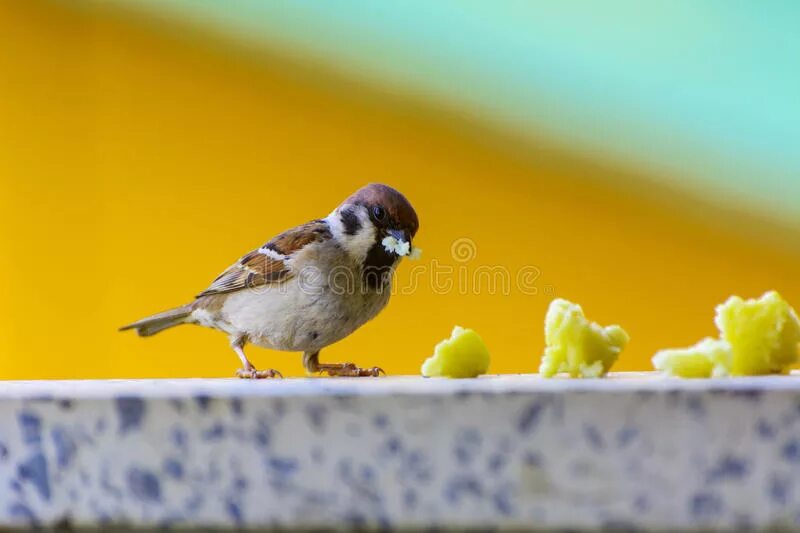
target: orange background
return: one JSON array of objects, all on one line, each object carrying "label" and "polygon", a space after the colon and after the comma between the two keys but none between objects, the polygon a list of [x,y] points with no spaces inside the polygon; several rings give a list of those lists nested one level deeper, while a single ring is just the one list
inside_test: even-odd
[{"label": "orange background", "polygon": [[[399,294],[376,320],[322,354],[322,359],[383,366],[390,374],[413,373],[455,323],[476,329],[492,350],[491,372],[530,372],[536,370],[543,345],[543,316],[549,301],[556,295],[580,302],[591,319],[623,325],[633,338],[616,369],[649,369],[651,355],[661,347],[686,345],[713,333],[713,306],[733,293],[752,297],[774,287],[791,301],[800,302],[797,253],[780,243],[797,242],[796,236],[659,188],[637,188],[630,171],[552,148],[545,140],[524,144],[474,122],[394,95],[355,84],[317,66],[238,50],[189,34],[177,36],[155,26],[110,12],[79,11],[53,2],[0,3],[0,192],[0,275],[4,281],[0,321],[0,377],[8,379],[231,375],[239,364],[222,333],[185,326],[145,340],[115,331],[122,324],[188,301],[231,262],[285,228],[326,214],[357,187],[373,180],[388,183],[406,193],[422,219],[417,244],[424,249],[423,266],[434,260],[473,271],[481,265],[502,266],[513,274],[526,265],[539,268],[538,294],[434,291],[426,281],[411,294]],[[257,366],[273,366],[288,375],[302,375],[300,355],[250,348],[249,355]],[[475,243],[477,257],[464,264],[452,260],[450,246],[461,237]],[[414,264],[402,264],[398,282],[404,287]]]}]

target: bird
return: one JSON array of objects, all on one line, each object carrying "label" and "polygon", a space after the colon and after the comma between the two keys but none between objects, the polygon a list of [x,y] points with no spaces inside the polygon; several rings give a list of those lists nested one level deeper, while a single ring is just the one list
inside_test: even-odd
[{"label": "bird", "polygon": [[243,365],[234,375],[244,379],[282,378],[281,373],[274,369],[258,370],[245,355],[245,346],[250,344],[274,350],[303,352],[303,367],[309,375],[318,374],[352,377],[375,377],[386,373],[379,367],[361,368],[352,363],[321,363],[319,357],[322,349],[345,338],[379,314],[388,305],[394,272],[403,257],[413,252],[412,242],[419,228],[419,221],[415,210],[403,194],[388,185],[370,183],[349,196],[325,218],[315,219],[280,233],[262,246],[246,254],[224,271],[190,303],[147,317],[122,327],[119,331],[134,330],[143,338],[179,325],[194,324],[218,330],[226,334],[231,346]]}]

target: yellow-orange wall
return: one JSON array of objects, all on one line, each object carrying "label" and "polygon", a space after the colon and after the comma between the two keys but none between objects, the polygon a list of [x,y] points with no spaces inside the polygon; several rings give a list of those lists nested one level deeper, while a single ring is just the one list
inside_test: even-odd
[{"label": "yellow-orange wall", "polygon": [[[422,220],[417,242],[424,250],[422,266],[434,260],[457,267],[450,255],[451,242],[464,237],[476,243],[477,257],[464,265],[471,273],[480,265],[501,265],[513,273],[528,264],[539,268],[538,294],[460,294],[457,289],[438,295],[425,282],[412,294],[396,296],[386,311],[356,334],[323,352],[323,359],[382,365],[389,373],[417,373],[421,362],[456,323],[476,329],[492,349],[492,372],[535,371],[542,348],[543,313],[553,295],[579,301],[592,319],[623,324],[633,338],[617,369],[647,369],[652,352],[664,346],[687,344],[713,332],[713,306],[732,292],[752,297],[772,287],[799,303],[798,255],[740,232],[686,214],[703,208],[702,203],[661,202],[625,186],[621,171],[545,147],[510,142],[468,121],[283,60],[232,52],[211,40],[204,44],[126,17],[73,10],[65,5],[34,1],[0,3],[0,280],[0,378],[191,376],[230,376],[239,363],[221,333],[185,326],[145,340],[115,330],[124,323],[187,301],[238,257],[285,228],[325,214],[354,189],[371,180],[393,184],[412,200]],[[301,375],[300,356],[250,348],[250,358],[259,366],[273,366],[288,375]],[[407,281],[412,264],[401,265],[400,284]]]}]

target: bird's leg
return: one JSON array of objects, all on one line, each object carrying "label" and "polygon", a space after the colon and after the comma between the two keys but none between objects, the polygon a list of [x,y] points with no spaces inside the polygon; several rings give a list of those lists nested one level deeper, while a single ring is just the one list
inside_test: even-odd
[{"label": "bird's leg", "polygon": [[325,373],[333,377],[376,377],[385,373],[380,367],[365,368],[361,368],[352,363],[319,363],[319,351],[316,352],[305,352],[303,358],[304,367],[308,374]]},{"label": "bird's leg", "polygon": [[270,378],[283,377],[281,373],[272,369],[258,371],[255,367],[247,358],[243,349],[247,341],[245,336],[231,337],[231,346],[238,356],[243,364],[243,368],[238,369],[235,374],[238,377],[244,379],[265,379]]}]

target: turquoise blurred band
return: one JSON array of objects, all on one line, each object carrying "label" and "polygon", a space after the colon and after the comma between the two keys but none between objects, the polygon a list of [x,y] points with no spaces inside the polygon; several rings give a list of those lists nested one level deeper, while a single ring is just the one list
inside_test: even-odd
[{"label": "turquoise blurred band", "polygon": [[547,141],[622,164],[669,185],[709,199],[800,226],[800,1],[632,1],[496,2],[455,0],[266,2],[257,0],[116,0],[178,20],[199,23],[229,37],[323,62],[346,74],[463,113],[527,138]]}]

